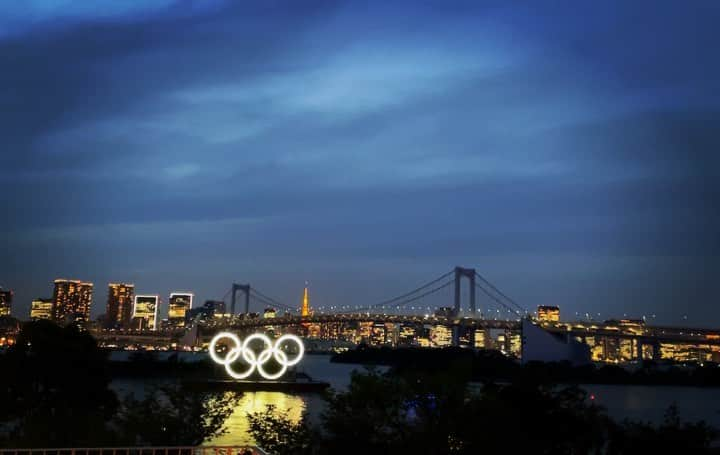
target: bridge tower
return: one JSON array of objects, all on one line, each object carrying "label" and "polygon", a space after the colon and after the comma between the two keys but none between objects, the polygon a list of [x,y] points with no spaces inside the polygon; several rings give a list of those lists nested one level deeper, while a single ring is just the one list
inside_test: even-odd
[{"label": "bridge tower", "polygon": [[246,314],[249,313],[250,288],[249,284],[244,285],[233,283],[232,288],[231,313],[234,315],[236,314],[236,297],[237,291],[241,291],[244,293],[245,297],[244,313]]},{"label": "bridge tower", "polygon": [[454,284],[454,310],[456,314],[460,314],[461,304],[461,279],[464,277],[469,280],[470,288],[470,301],[469,303],[471,314],[474,315],[476,311],[475,290],[475,281],[476,273],[475,269],[461,267],[457,266],[454,270],[455,281]]},{"label": "bridge tower", "polygon": [[[461,308],[461,290],[462,278],[466,278],[469,280],[470,290],[470,300],[469,305],[472,317],[474,316],[476,311],[475,292],[475,281],[476,273],[475,269],[467,268],[456,266],[454,270],[454,313],[459,316]],[[452,346],[460,346],[460,327],[456,326],[452,326]],[[474,346],[474,333],[470,337],[471,346]]]}]

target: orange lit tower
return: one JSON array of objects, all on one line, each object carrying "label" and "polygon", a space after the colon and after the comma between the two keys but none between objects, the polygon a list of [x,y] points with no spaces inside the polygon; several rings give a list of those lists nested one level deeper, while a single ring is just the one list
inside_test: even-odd
[{"label": "orange lit tower", "polygon": [[301,317],[307,317],[311,315],[310,310],[309,304],[308,285],[307,280],[305,284],[302,306],[301,309]]}]

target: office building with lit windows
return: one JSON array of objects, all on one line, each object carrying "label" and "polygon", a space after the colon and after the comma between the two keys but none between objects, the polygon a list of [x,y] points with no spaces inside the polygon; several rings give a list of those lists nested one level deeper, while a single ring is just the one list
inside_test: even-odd
[{"label": "office building with lit windows", "polygon": [[51,320],[53,316],[53,299],[48,299],[36,298],[31,303],[31,307],[30,316],[31,320],[41,320],[39,319]]},{"label": "office building with lit windows", "polygon": [[54,284],[52,318],[57,323],[64,323],[87,322],[89,319],[93,293],[93,283],[83,282],[79,280],[55,279]]},{"label": "office building with lit windows", "polygon": [[[160,299],[159,295],[136,295],[134,299],[133,314],[133,328],[153,330],[157,330],[157,322],[158,310],[160,303]],[[138,326],[134,326],[137,322]]]},{"label": "office building with lit windows", "polygon": [[0,286],[0,316],[10,316],[12,304],[13,296],[13,292],[10,290],[5,290]]},{"label": "office building with lit windows", "polygon": [[537,317],[538,321],[545,322],[559,322],[560,318],[560,311],[559,307],[555,306],[548,306],[542,305],[537,307]]},{"label": "office building with lit windows", "polygon": [[105,324],[106,328],[130,328],[133,311],[135,287],[134,284],[120,283],[109,283],[108,288],[108,295]]},{"label": "office building with lit windows", "polygon": [[193,304],[194,294],[183,292],[174,292],[170,294],[169,301],[169,309],[168,318],[171,325],[176,326],[184,326],[187,313],[192,308]]},{"label": "office building with lit windows", "polygon": [[436,325],[432,328],[430,337],[433,346],[438,347],[446,347],[452,345],[452,340],[453,336],[451,328],[443,325]]}]

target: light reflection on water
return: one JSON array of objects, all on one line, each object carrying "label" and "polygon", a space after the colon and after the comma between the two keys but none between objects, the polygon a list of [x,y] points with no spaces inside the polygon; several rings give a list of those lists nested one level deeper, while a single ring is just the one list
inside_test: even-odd
[{"label": "light reflection on water", "polygon": [[[606,407],[610,416],[618,421],[626,418],[657,423],[662,422],[665,410],[673,403],[677,403],[682,419],[693,421],[702,419],[716,427],[720,427],[720,388],[610,385],[584,385],[584,389],[596,396],[596,403]],[[247,431],[249,427],[247,417],[248,412],[262,412],[269,403],[281,411],[288,410],[290,418],[297,421],[304,410],[307,410],[310,420],[314,422],[322,411],[323,401],[319,394],[289,394],[281,392],[246,392],[242,396],[237,407],[226,423],[228,431],[225,435],[208,441],[207,444],[232,445],[252,444],[253,440]],[[362,370],[361,365],[335,364],[329,362],[329,356],[307,355],[297,370],[306,372],[315,379],[329,382],[334,389],[343,390],[349,385],[351,370]],[[144,388],[152,381],[142,380],[115,380],[111,386],[122,395],[130,391],[142,396]]]},{"label": "light reflection on water", "polygon": [[246,414],[264,411],[267,405],[273,405],[279,411],[288,411],[288,417],[295,422],[299,421],[306,406],[307,397],[299,395],[293,395],[281,392],[246,392],[241,398],[232,415],[227,419],[226,424],[227,433],[218,437],[206,441],[204,445],[249,445],[255,442],[249,434],[249,422]]},{"label": "light reflection on water", "polygon": [[[264,411],[267,405],[274,405],[278,411],[288,411],[288,416],[295,421],[299,420],[303,412],[307,409],[308,415],[312,422],[317,419],[323,407],[323,400],[320,394],[293,394],[281,392],[243,392],[239,402],[233,413],[227,420],[225,425],[227,430],[226,434],[206,441],[204,445],[243,445],[254,444],[254,440],[248,432],[249,424],[247,417],[248,413]],[[306,373],[316,380],[328,382],[336,390],[346,389],[350,382],[351,372],[355,370],[363,370],[364,367],[357,365],[330,363],[328,355],[307,355],[298,366],[297,370]],[[146,388],[155,383],[168,381],[168,379],[139,380],[135,379],[119,379],[112,382],[111,387],[122,396],[128,393],[132,393],[139,397],[145,393]],[[208,357],[203,352],[192,355],[191,359],[200,360]],[[118,353],[116,357],[120,358],[124,353]]]}]

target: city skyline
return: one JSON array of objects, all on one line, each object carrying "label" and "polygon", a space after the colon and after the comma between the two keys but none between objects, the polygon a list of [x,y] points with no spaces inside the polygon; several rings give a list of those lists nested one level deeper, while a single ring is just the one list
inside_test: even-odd
[{"label": "city skyline", "polygon": [[[164,293],[135,293],[135,284],[129,283],[109,282],[105,307],[98,304],[92,305],[94,283],[76,279],[57,278],[53,281],[57,290],[58,283],[69,283],[91,287],[89,302],[86,306],[91,319],[102,322],[104,328],[128,328],[134,326],[135,308],[137,301],[136,297],[156,297],[156,306],[154,310],[155,323],[168,322],[182,328],[186,312],[197,308],[195,292],[174,290]],[[289,301],[289,306],[274,299],[255,301],[250,310],[253,314],[262,316],[269,309],[287,312],[289,308],[296,307],[291,311],[303,316],[309,316],[316,310],[322,313],[340,313],[355,310],[365,312],[368,308],[360,306],[333,304],[326,306],[310,305],[308,292],[309,282],[305,279],[299,301]],[[482,317],[510,320],[518,320],[524,315],[529,315],[541,321],[548,320],[559,321],[560,307],[556,305],[539,305],[535,307],[522,307],[521,313],[516,311],[521,307],[511,308],[506,306],[502,313],[495,314],[498,302],[491,299],[483,302],[482,293],[477,303],[477,312]],[[377,308],[374,312],[382,313],[409,312],[415,314],[442,314],[451,310],[453,294],[449,288],[444,295],[419,302],[417,307],[409,305],[395,308],[392,303],[385,306],[378,307],[376,301],[369,306]],[[641,321],[651,324],[665,323],[662,319],[658,320],[656,313],[638,314],[624,312],[620,314],[583,312],[563,312],[563,321],[581,321],[612,322],[620,320]],[[37,304],[42,306],[50,302],[47,318],[62,322],[56,315],[57,300],[55,296],[49,299],[40,297],[32,299],[28,314],[19,314],[17,309],[10,315],[10,306],[6,307],[7,315],[23,320],[37,319],[33,315]],[[469,316],[473,311],[466,306],[473,300],[469,292],[472,284],[464,288],[460,281],[460,317]],[[130,300],[130,306],[124,318],[117,306],[124,306],[118,300],[118,293]],[[204,299],[205,304],[219,302],[227,306],[232,290],[228,290],[224,296],[224,300]],[[687,326],[687,314],[679,318]],[[161,295],[168,295],[166,305]],[[6,294],[13,295],[13,290],[6,290]],[[45,309],[38,307],[40,313],[45,313]],[[710,326],[694,325],[698,327],[710,328]],[[281,304],[276,306],[271,301]],[[236,314],[241,314],[241,307]],[[181,299],[174,303],[175,298]]]},{"label": "city skyline", "polygon": [[[14,291],[13,314],[29,314],[32,299],[50,297],[47,283],[66,275],[97,283],[134,283],[165,298],[171,290],[191,288],[200,302],[223,297],[233,283],[253,283],[282,302],[296,304],[304,279],[311,279],[316,306],[362,306],[396,294],[458,264],[476,268],[526,308],[559,305],[565,313],[637,317],[654,314],[664,323],[715,327],[720,321],[716,275],[720,270],[719,176],[720,63],[712,51],[720,15],[716,2],[700,0],[691,7],[663,0],[648,5],[621,1],[532,3],[484,2],[303,2],[286,5],[218,0],[203,2],[97,0],[91,7],[83,2],[5,2],[0,9],[0,124],[2,139],[0,201],[5,213],[0,230],[0,286]],[[97,287],[91,317],[103,312],[105,291]]]}]

